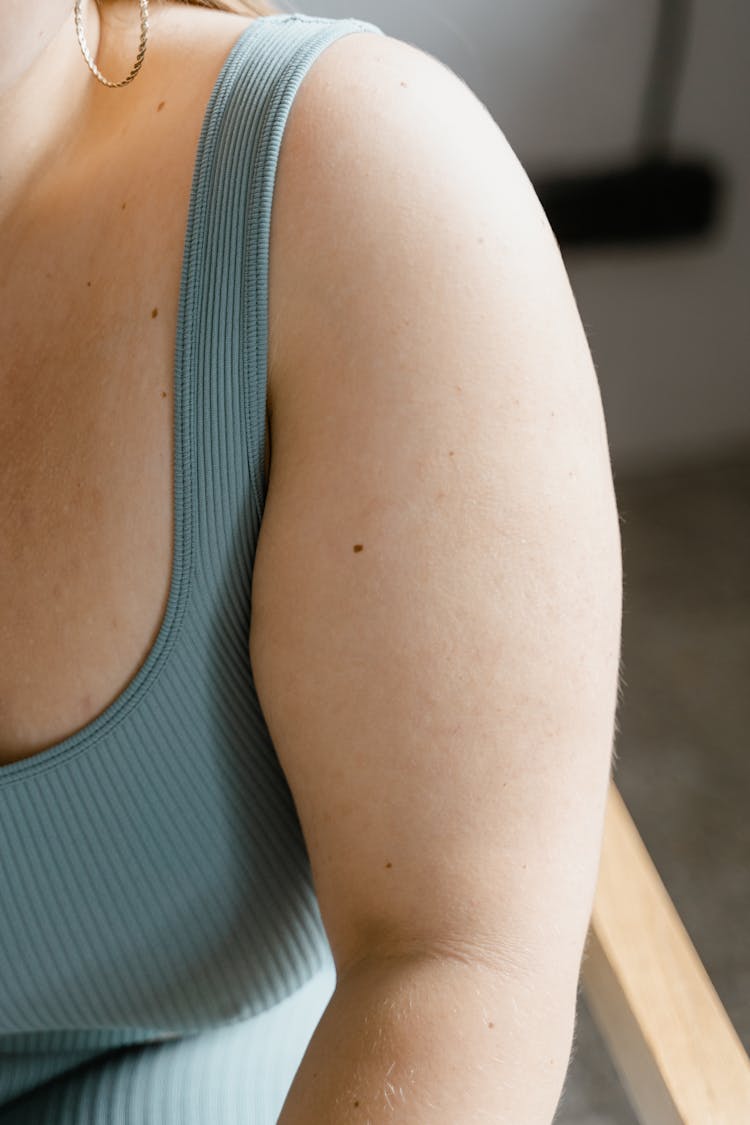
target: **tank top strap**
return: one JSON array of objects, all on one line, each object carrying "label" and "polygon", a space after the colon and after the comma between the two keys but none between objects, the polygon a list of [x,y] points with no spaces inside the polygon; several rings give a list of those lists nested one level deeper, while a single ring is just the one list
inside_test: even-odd
[{"label": "tank top strap", "polygon": [[[376,24],[353,18],[339,19],[285,13],[257,19],[243,32],[226,60],[205,117],[194,192],[196,260],[185,265],[195,271],[189,345],[193,354],[194,399],[193,438],[195,479],[194,498],[196,580],[202,585],[229,564],[230,572],[250,576],[267,488],[264,472],[268,350],[269,248],[274,184],[284,129],[296,94],[308,70],[326,46],[345,35],[361,31],[385,34]],[[219,566],[217,552],[225,556]]]}]

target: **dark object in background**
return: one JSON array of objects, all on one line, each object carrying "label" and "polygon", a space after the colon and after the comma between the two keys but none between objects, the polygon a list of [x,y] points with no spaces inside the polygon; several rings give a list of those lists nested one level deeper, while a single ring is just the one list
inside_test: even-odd
[{"label": "dark object in background", "polygon": [[655,243],[705,235],[713,230],[724,185],[720,172],[705,158],[672,155],[669,150],[669,139],[684,66],[690,23],[690,0],[661,0],[656,41],[643,110],[638,149],[634,162],[620,167],[592,169],[574,174],[530,176],[560,246]]},{"label": "dark object in background", "polygon": [[705,234],[711,231],[715,223],[721,185],[718,173],[705,160],[670,157],[655,157],[627,166],[535,181],[534,186],[560,245],[581,245],[667,241]]}]

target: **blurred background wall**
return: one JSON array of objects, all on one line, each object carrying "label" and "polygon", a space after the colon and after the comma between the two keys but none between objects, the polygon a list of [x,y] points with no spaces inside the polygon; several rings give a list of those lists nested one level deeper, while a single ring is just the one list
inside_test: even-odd
[{"label": "blurred background wall", "polygon": [[[627,474],[750,441],[750,146],[748,142],[750,5],[742,0],[694,0],[668,143],[676,155],[694,155],[712,164],[727,182],[714,229],[700,238],[688,238],[670,245],[624,245],[619,248],[561,246],[599,375],[615,470]],[[312,0],[294,5],[313,14],[362,17],[441,59],[466,81],[494,116],[536,186],[544,173],[574,173],[603,165],[630,165],[642,134],[644,106],[662,8],[656,0],[358,0]]]},{"label": "blurred background wall", "polygon": [[[624,584],[622,655],[624,697],[620,711],[615,782],[744,1048],[750,1049],[750,687],[750,411],[750,3],[743,0],[365,0],[307,0],[292,7],[316,15],[361,17],[442,60],[470,86],[492,114],[529,174],[556,233],[598,372],[621,522]],[[572,1059],[554,1125],[636,1125],[636,1117],[581,994]],[[664,176],[620,177],[592,194],[591,174],[603,169],[626,171],[644,154],[645,142],[666,162]],[[683,173],[688,158],[706,173],[695,180]]]}]

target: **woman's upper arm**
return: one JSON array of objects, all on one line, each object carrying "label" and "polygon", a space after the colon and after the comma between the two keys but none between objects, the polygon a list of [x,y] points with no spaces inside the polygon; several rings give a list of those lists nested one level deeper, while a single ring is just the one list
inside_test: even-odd
[{"label": "woman's upper arm", "polygon": [[451,70],[402,41],[363,34],[342,38],[320,55],[297,94],[282,148],[272,234],[289,269],[280,360],[271,391],[272,457],[269,487],[254,566],[250,654],[259,700],[300,816],[322,915],[339,973],[360,956],[416,947],[487,959],[509,968],[557,974],[564,989],[575,988],[595,890],[614,737],[621,622],[620,532],[597,376],[559,250],[530,182],[488,111]]}]

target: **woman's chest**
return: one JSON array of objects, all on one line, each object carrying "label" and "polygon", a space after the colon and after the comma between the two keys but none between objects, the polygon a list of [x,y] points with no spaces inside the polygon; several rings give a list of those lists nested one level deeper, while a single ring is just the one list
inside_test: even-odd
[{"label": "woman's chest", "polygon": [[[144,85],[138,104],[93,157],[70,162],[76,173],[63,177],[64,192],[42,194],[10,236],[0,233],[0,527],[0,766],[29,757],[65,739],[96,718],[124,691],[147,657],[159,633],[169,600],[174,550],[175,383],[178,318],[195,159],[206,106],[220,67],[247,20],[218,17],[195,50],[189,90],[184,81],[184,53],[166,48],[176,36],[163,35],[163,55],[154,59],[155,86]],[[280,315],[288,271],[276,248],[278,230],[275,226],[269,275],[269,404],[273,377],[270,360],[283,333]],[[266,420],[266,476],[269,468],[269,434]]]},{"label": "woman's chest", "polygon": [[45,239],[43,230],[23,242],[23,254],[5,274],[0,312],[0,527],[0,766],[47,747],[91,720],[119,693],[145,659],[166,609],[172,563],[174,431],[174,360],[185,199],[178,198],[169,221],[162,220],[146,239],[146,214],[130,219],[126,210],[137,201],[123,193],[110,204],[109,226],[103,213],[64,236]]}]

